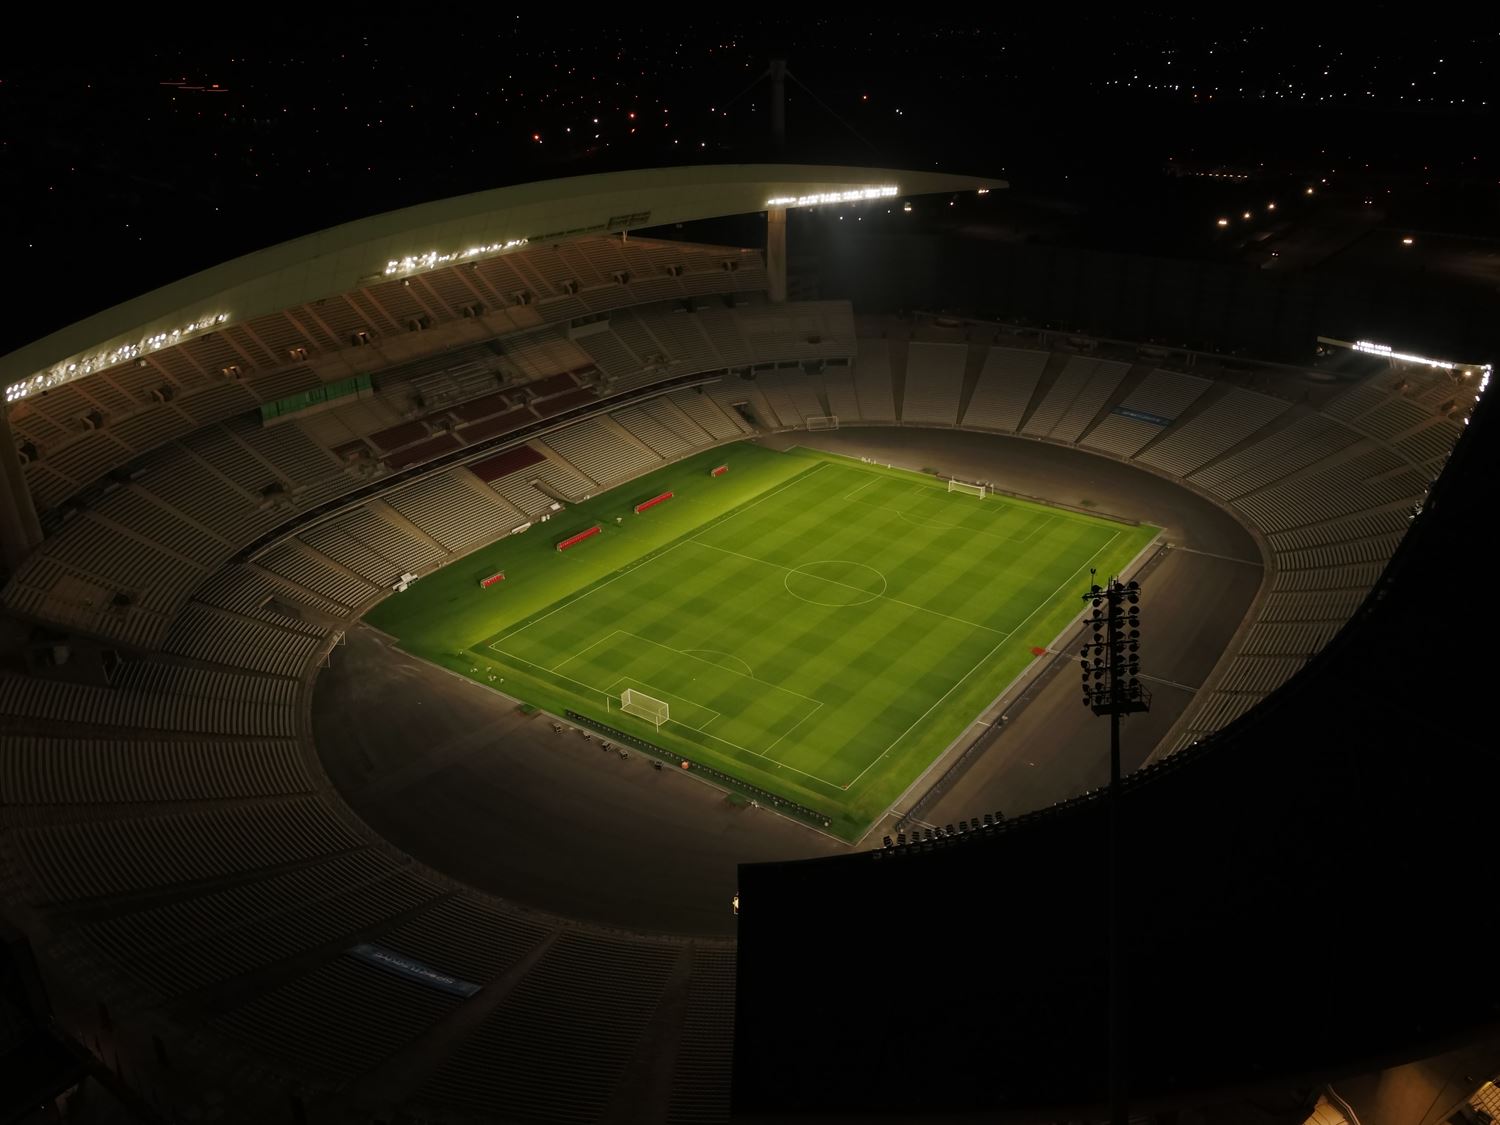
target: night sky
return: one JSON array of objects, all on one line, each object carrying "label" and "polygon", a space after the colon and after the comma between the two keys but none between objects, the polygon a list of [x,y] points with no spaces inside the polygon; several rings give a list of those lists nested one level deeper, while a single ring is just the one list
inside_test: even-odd
[{"label": "night sky", "polygon": [[1227,242],[1213,220],[1318,187],[1318,199],[1381,208],[1385,221],[1485,236],[1500,235],[1500,156],[1494,143],[1498,26],[1465,25],[1437,35],[1405,27],[1392,9],[1366,8],[1363,32],[1260,19],[1192,18],[1154,8],[1113,16],[1020,19],[983,26],[897,18],[599,23],[571,10],[566,17],[444,15],[420,32],[381,18],[366,33],[269,26],[275,19],[172,38],[125,30],[49,56],[13,39],[0,63],[0,178],[7,203],[0,240],[11,275],[0,353],[116,302],[229,258],[324,226],[401,206],[515,182],[650,165],[772,160],[764,67],[781,53],[802,85],[790,85],[786,160],[933,167],[1009,178],[1014,188],[1002,205],[1037,219],[1040,236],[1102,247],[1177,254],[1222,253]]}]

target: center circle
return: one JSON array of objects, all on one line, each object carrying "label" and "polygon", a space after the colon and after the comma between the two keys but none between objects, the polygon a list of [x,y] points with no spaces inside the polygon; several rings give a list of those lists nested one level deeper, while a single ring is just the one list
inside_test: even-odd
[{"label": "center circle", "polygon": [[887,589],[887,580],[881,572],[865,564],[844,560],[818,560],[803,564],[787,572],[783,583],[788,593],[803,601],[822,606],[845,607],[862,605],[881,597]]}]

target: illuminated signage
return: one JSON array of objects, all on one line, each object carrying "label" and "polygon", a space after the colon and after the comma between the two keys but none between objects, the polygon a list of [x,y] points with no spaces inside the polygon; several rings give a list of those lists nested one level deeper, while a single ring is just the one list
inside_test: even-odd
[{"label": "illuminated signage", "polygon": [[796,207],[829,204],[859,202],[893,197],[898,194],[899,189],[894,184],[861,188],[838,192],[827,192],[798,196],[773,197],[767,200],[766,207]]},{"label": "illuminated signage", "polygon": [[13,402],[71,381],[166,348],[173,347],[191,337],[224,324],[230,317],[226,312],[205,316],[188,324],[168,331],[155,333],[132,343],[123,344],[73,361],[66,361],[6,388],[6,402]]},{"label": "illuminated signage", "polygon": [[454,263],[506,252],[526,245],[529,239],[519,238],[485,245],[470,247],[459,251],[444,253],[433,250],[388,261],[383,272],[386,277],[428,270]]},{"label": "illuminated signage", "polygon": [[347,950],[351,955],[367,963],[444,992],[467,998],[477,994],[481,989],[480,985],[462,980],[435,969],[422,962],[373,943],[359,943]]}]

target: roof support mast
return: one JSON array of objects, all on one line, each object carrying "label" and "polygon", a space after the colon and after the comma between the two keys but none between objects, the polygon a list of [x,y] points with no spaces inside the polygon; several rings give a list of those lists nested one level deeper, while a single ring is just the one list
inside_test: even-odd
[{"label": "roof support mast", "polygon": [[[768,295],[771,303],[785,303],[787,293],[786,207],[772,207],[767,212],[766,264],[768,279]],[[787,62],[785,58],[772,58],[767,71],[771,81],[770,109],[773,147],[778,157],[785,151],[785,105]]]}]

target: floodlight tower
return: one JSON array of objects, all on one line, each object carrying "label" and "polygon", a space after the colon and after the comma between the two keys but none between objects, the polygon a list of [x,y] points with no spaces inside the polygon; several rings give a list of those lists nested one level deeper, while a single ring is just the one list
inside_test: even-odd
[{"label": "floodlight tower", "polygon": [[1108,796],[1107,887],[1108,953],[1108,1091],[1111,1125],[1127,1125],[1127,1104],[1124,1011],[1120,868],[1120,719],[1125,715],[1149,710],[1150,696],[1139,680],[1139,583],[1111,578],[1102,589],[1096,581],[1082,598],[1091,604],[1092,640],[1084,643],[1080,651],[1083,703],[1097,715],[1110,715],[1110,784]]}]

